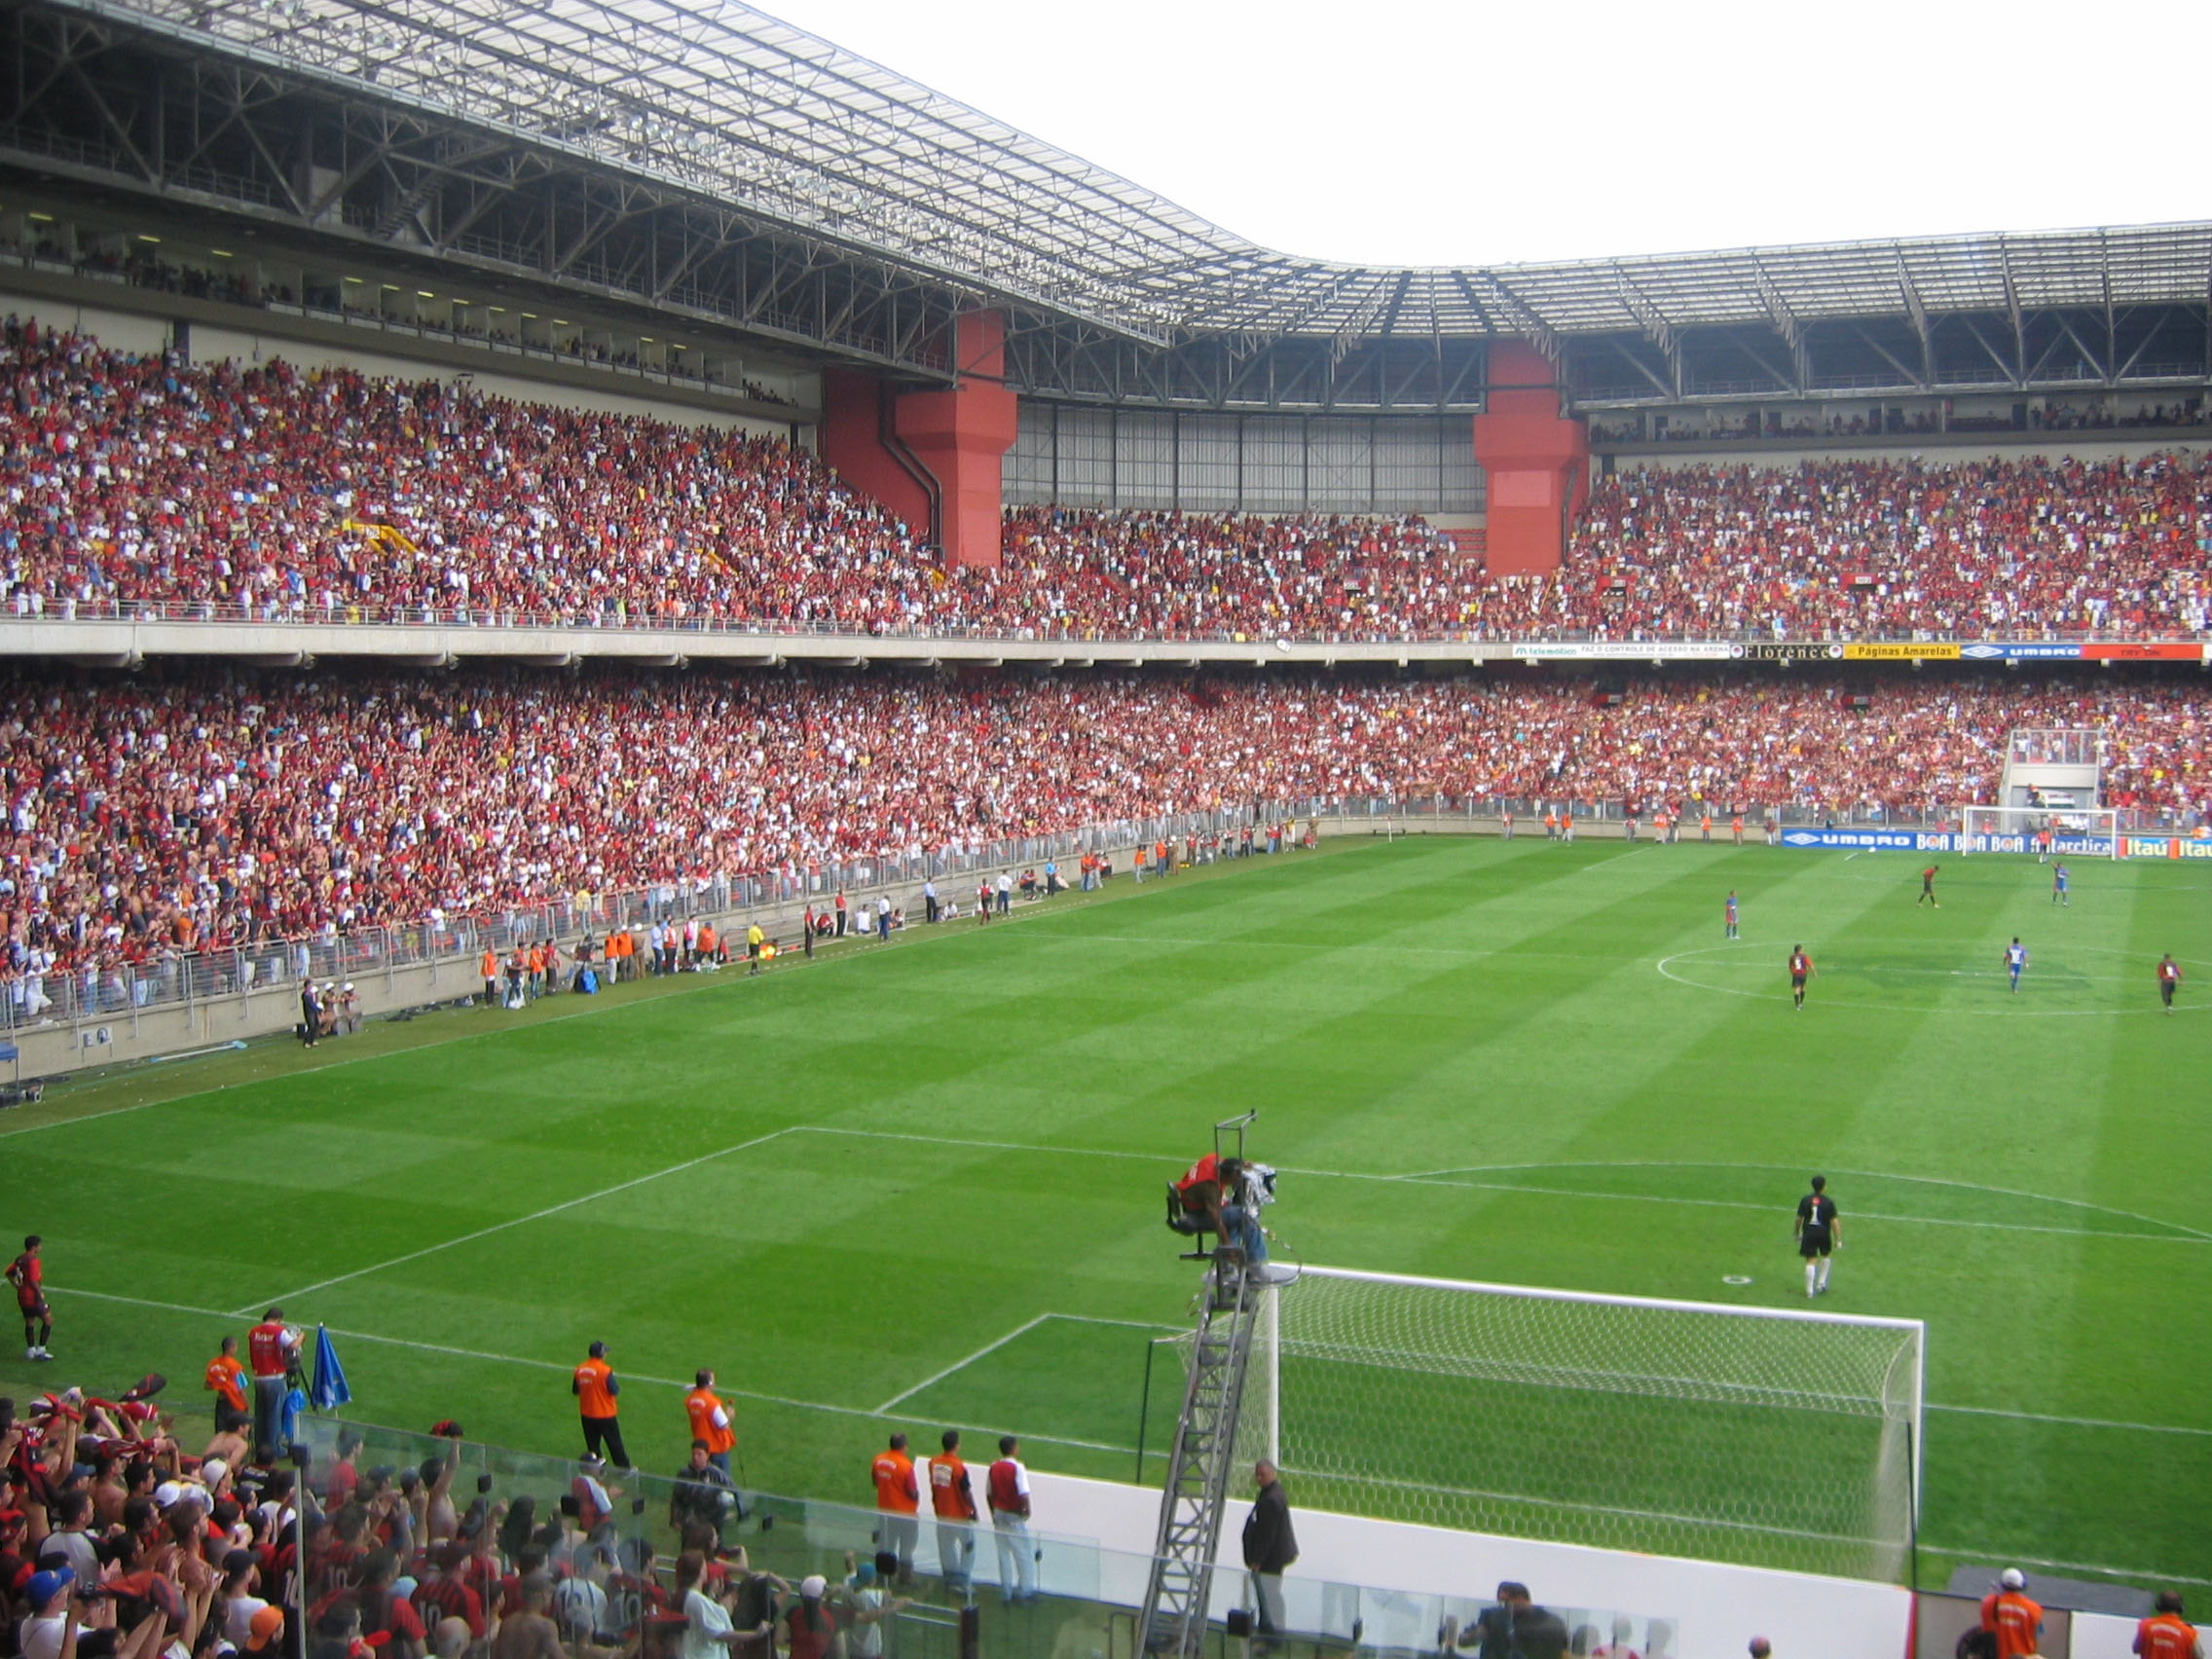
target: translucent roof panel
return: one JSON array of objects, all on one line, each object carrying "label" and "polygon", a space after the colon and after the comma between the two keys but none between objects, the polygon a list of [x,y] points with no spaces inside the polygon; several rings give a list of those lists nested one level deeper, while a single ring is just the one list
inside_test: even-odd
[{"label": "translucent roof panel", "polygon": [[150,26],[208,53],[241,53],[661,180],[971,290],[1152,341],[1211,332],[1322,335],[1662,332],[1689,327],[1916,312],[2205,301],[2212,281],[2212,226],[2208,223],[1735,250],[1591,261],[1403,271],[1299,259],[1260,247],[1123,178],[757,10],[721,0],[682,7],[660,0],[61,0],[74,9]]}]

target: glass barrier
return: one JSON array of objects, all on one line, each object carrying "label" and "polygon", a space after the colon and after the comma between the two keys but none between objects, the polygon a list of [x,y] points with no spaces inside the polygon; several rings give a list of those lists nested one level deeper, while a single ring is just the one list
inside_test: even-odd
[{"label": "glass barrier", "polygon": [[[941,1523],[926,1512],[904,1526],[878,1511],[741,1490],[710,1474],[691,1481],[634,1471],[592,1471],[566,1459],[306,1415],[295,1431],[308,1529],[305,1588],[312,1623],[351,1589],[369,1631],[391,1628],[390,1595],[418,1607],[434,1652],[440,1616],[467,1615],[469,1602],[441,1579],[470,1587],[483,1619],[517,1600],[522,1574],[543,1570],[553,1582],[546,1610],[578,1659],[678,1659],[686,1625],[678,1560],[687,1546],[712,1560],[703,1588],[743,1634],[767,1623],[788,1635],[809,1575],[826,1579],[823,1611],[843,1638],[843,1659],[1141,1659],[1137,1619],[1153,1560],[1077,1535]],[[1281,1659],[1472,1652],[1505,1610],[1480,1598],[1396,1591],[1290,1576],[1281,1581],[1280,1621],[1271,1645]],[[1579,1654],[1626,1646],[1654,1659],[1674,1655],[1674,1620],[1605,1610],[1555,1608],[1520,1614],[1524,1649]],[[1259,1606],[1245,1572],[1216,1571],[1207,1652],[1238,1657]],[[362,1557],[386,1533],[400,1572],[389,1592],[361,1596]],[[739,1659],[774,1659],[768,1645],[738,1642]]]}]

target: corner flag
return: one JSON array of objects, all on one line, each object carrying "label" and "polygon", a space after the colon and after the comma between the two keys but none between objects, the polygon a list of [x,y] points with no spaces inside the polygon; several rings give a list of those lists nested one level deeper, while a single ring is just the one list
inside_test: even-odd
[{"label": "corner flag", "polygon": [[351,1396],[343,1369],[327,1329],[318,1324],[313,1379],[311,1396],[313,1407],[319,1411],[330,1411],[349,1402]]}]

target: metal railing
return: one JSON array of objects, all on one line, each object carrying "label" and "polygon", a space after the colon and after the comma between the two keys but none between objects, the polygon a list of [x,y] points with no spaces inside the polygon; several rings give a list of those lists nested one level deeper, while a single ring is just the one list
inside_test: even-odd
[{"label": "metal railing", "polygon": [[[848,896],[853,931],[862,932],[877,896],[911,896],[922,883],[1034,869],[1042,897],[1046,866],[1056,864],[1063,888],[1079,887],[1070,866],[1087,854],[1108,855],[1166,840],[1176,856],[1200,864],[1289,850],[1311,830],[1495,833],[1508,813],[1519,836],[1542,836],[1546,810],[1567,807],[1583,831],[1655,837],[1652,808],[1589,798],[1567,787],[1545,796],[1518,797],[1432,793],[1292,798],[1107,823],[931,852],[889,853],[794,869],[678,879],[591,895],[520,901],[469,912],[275,938],[133,961],[112,952],[45,974],[0,973],[0,1032],[116,1021],[169,1009],[223,1005],[247,1024],[255,999],[328,981],[393,982],[399,971],[421,968],[452,976],[453,997],[477,988],[476,959],[553,940],[571,962],[577,939],[700,918],[730,934],[757,920],[772,938],[797,931],[806,907],[829,910],[840,890]],[[1765,840],[1768,825],[1927,830],[1955,825],[1959,802],[1887,801],[1754,803],[1744,809],[1746,842]],[[2118,828],[2129,833],[2191,833],[2208,821],[2205,813],[2169,807],[2120,810]],[[1703,839],[1701,803],[1691,801],[1669,834],[1676,842]],[[1710,838],[1730,839],[1733,812],[1715,803]],[[975,896],[953,886],[942,897],[966,909]]]},{"label": "metal railing", "polygon": [[[682,878],[596,894],[530,900],[394,923],[324,928],[308,936],[267,938],[190,952],[166,949],[143,961],[111,950],[46,973],[0,973],[0,1030],[114,1022],[171,1009],[233,1008],[241,1026],[252,1019],[254,1000],[279,993],[294,996],[309,983],[380,982],[389,989],[400,971],[428,967],[434,979],[450,970],[454,997],[478,988],[477,960],[486,949],[499,956],[551,939],[571,961],[578,939],[699,918],[728,934],[756,921],[772,936],[796,933],[806,907],[830,910],[839,892],[847,895],[857,932],[864,899],[910,893],[924,883],[1034,869],[1042,885],[1047,866],[1057,864],[1064,888],[1079,886],[1074,865],[1086,854],[1109,855],[1140,843],[1227,840],[1233,853],[1245,827],[1264,822],[1255,806],[1093,825],[938,850],[881,854],[789,869]],[[943,897],[967,909],[975,895],[952,888]]]},{"label": "metal railing", "polygon": [[[1006,645],[1050,644],[1106,647],[1166,644],[1267,645],[1279,636],[1236,628],[1113,631],[1040,622],[1010,628],[1002,624],[950,622],[880,624],[862,631],[842,622],[744,616],[638,614],[623,608],[544,610],[498,605],[362,605],[297,595],[255,602],[184,599],[60,598],[52,604],[19,596],[13,613],[0,613],[0,621],[54,623],[207,624],[281,627],[365,627],[569,630],[824,640],[863,645],[877,641],[952,641]],[[2212,641],[2212,628],[2162,627],[2132,629],[2017,624],[1998,630],[1923,628],[1873,630],[1844,626],[1799,629],[1502,628],[1478,625],[1445,629],[1335,628],[1280,636],[1298,645],[1501,644],[1724,645],[1892,643],[1972,644],[1988,640],[2085,645]]]},{"label": "metal railing", "polygon": [[[446,1480],[456,1507],[476,1504],[491,1553],[509,1567],[533,1532],[558,1565],[551,1614],[571,1638],[673,1656],[683,1626],[671,1588],[678,1550],[687,1542],[726,1557],[729,1570],[707,1587],[783,1624],[809,1573],[827,1579],[826,1604],[840,1628],[852,1633],[873,1588],[911,1604],[881,1620],[881,1659],[1048,1659],[1056,1653],[1140,1654],[1133,1619],[1154,1558],[1083,1535],[1087,1516],[1052,1514],[1006,1535],[988,1519],[947,1524],[927,1513],[905,1526],[876,1509],[771,1494],[748,1488],[741,1463],[729,1493],[634,1470],[605,1471],[588,1486],[572,1460],[304,1415],[294,1431],[301,1506],[310,1514],[327,1509],[342,1452],[352,1474],[352,1498],[403,1519],[410,1510],[379,1499],[401,1476]],[[1287,1659],[1341,1659],[1348,1653],[1440,1654],[1494,1605],[1482,1596],[1405,1591],[1291,1575],[1281,1580],[1275,1650]],[[1664,1652],[1679,1621],[1604,1609],[1553,1609],[1579,1653],[1610,1641]],[[1255,1607],[1248,1574],[1222,1568],[1199,1618],[1208,1628],[1207,1651],[1239,1652],[1241,1644],[1221,1645],[1232,1609]],[[307,1586],[310,1601],[337,1587],[320,1581]],[[858,1569],[881,1568],[871,1587]]]}]

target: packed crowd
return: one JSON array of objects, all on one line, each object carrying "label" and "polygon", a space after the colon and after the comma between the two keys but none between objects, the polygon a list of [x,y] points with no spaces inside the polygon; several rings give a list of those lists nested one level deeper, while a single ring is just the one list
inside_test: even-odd
[{"label": "packed crowd", "polygon": [[1794,639],[1907,634],[1916,630],[1997,638],[2111,630],[2133,635],[2202,631],[2212,610],[2212,462],[2161,456],[2120,461],[2025,459],[1938,465],[1882,461],[1831,461],[1781,470],[1688,468],[1613,475],[1595,489],[1560,580],[1511,584],[1482,613],[1486,628],[1592,630],[1628,638],[1757,632]]},{"label": "packed crowd", "polygon": [[2212,607],[2212,465],[2172,456],[2099,464],[2035,460],[1935,465],[1840,460],[1776,472],[1692,468],[1603,479],[1556,577],[1496,581],[1424,521],[1020,508],[1007,515],[1001,568],[945,571],[882,508],[847,489],[811,454],[782,441],[500,400],[444,384],[136,357],[14,319],[0,342],[0,604],[18,617],[129,614],[337,621],[381,617],[488,624],[807,626],[865,633],[975,629],[1025,637],[1328,638],[1771,635],[2200,631]]},{"label": "packed crowd", "polygon": [[864,630],[896,620],[928,572],[881,510],[841,489],[809,454],[776,440],[488,399],[434,381],[411,386],[334,371],[198,366],[100,350],[90,340],[12,323],[0,360],[0,488],[10,508],[0,538],[0,564],[15,614],[65,614],[85,603],[158,604],[187,617],[203,605],[269,620],[326,619],[406,608],[466,622],[521,612],[578,624],[744,615],[779,619],[829,618]]},{"label": "packed crowd", "polygon": [[[463,1481],[460,1423],[443,1420],[426,1437],[391,1437],[402,1456],[437,1448],[418,1462],[372,1464],[359,1430],[342,1429],[317,1452],[268,1438],[243,1405],[246,1387],[287,1378],[246,1371],[228,1337],[205,1383],[216,1394],[214,1434],[184,1437],[154,1375],[114,1400],[60,1385],[24,1403],[0,1398],[0,1655],[8,1659],[227,1659],[240,1654],[333,1659],[884,1659],[885,1622],[909,1605],[849,1551],[835,1583],[811,1568],[825,1554],[798,1526],[759,1547],[801,1568],[788,1578],[752,1563],[734,1525],[746,1512],[719,1458],[695,1457],[670,1481],[613,1474],[596,1456],[570,1465],[567,1493],[510,1492],[490,1472]],[[642,1494],[616,1518],[624,1493],[649,1487],[656,1501],[647,1520]]]},{"label": "packed crowd", "polygon": [[1226,637],[1331,636],[1363,640],[1457,631],[1479,612],[1489,585],[1479,564],[1463,559],[1450,537],[1417,517],[1354,519],[1024,508],[1007,513],[1000,571],[968,573],[964,584],[978,597],[975,614],[1025,619],[1039,608],[1058,626],[1088,636]]},{"label": "packed crowd", "polygon": [[[294,1335],[276,1309],[254,1332],[251,1372],[229,1336],[204,1376],[215,1396],[213,1436],[188,1432],[161,1399],[166,1380],[152,1375],[114,1401],[60,1385],[30,1399],[21,1415],[0,1398],[0,1659],[886,1659],[957,1625],[1002,1653],[1101,1654],[1119,1609],[1068,1585],[1055,1538],[1031,1530],[1036,1490],[1014,1434],[967,1458],[959,1430],[942,1430],[926,1457],[900,1431],[870,1460],[849,1519],[875,1546],[840,1547],[830,1511],[741,1492],[731,1470],[737,1423],[706,1369],[683,1398],[690,1456],[666,1479],[631,1469],[620,1441],[616,1379],[598,1343],[574,1375],[584,1429],[608,1445],[573,1461],[480,1454],[449,1419],[422,1436],[322,1423],[296,1435],[288,1413],[260,1410],[306,1380],[271,1331]],[[1436,1652],[1484,1659],[1565,1659],[1568,1653],[1664,1659],[1676,1650],[1674,1621],[1538,1605],[1525,1585],[1507,1580],[1490,1597],[1445,1597]],[[1272,1462],[1260,1461],[1261,1488],[1240,1538],[1261,1652],[1280,1651],[1292,1630],[1281,1580],[1299,1555],[1290,1503]],[[1096,1574],[1097,1547],[1085,1541],[1071,1552]]]},{"label": "packed crowd", "polygon": [[[2025,406],[2020,414],[1895,409],[1795,416],[1773,410],[1748,412],[1733,421],[1716,415],[1698,424],[1672,420],[1653,435],[1660,442],[1693,444],[1766,438],[1846,438],[1977,433],[2138,429],[2212,424],[2212,404],[2188,400],[2140,406],[2128,412],[2102,405],[2082,406],[2046,400]],[[1638,443],[1645,437],[1641,419],[1592,421],[1591,439],[1601,443]]]},{"label": "packed crowd", "polygon": [[0,915],[18,1010],[45,976],[138,968],[200,948],[338,936],[371,924],[437,920],[663,882],[802,873],[861,858],[961,852],[1005,839],[1241,803],[1441,794],[1458,798],[1907,811],[1990,797],[2013,726],[2106,727],[2109,799],[2194,815],[2212,810],[2212,698],[2194,682],[1909,676],[1867,682],[1872,707],[1851,711],[1832,682],[1745,675],[1633,685],[1613,701],[1577,680],[981,679],[967,683],[829,675],[733,681],[695,672],[641,682],[621,675],[413,679],[204,672],[117,680],[23,678],[0,689]]}]

